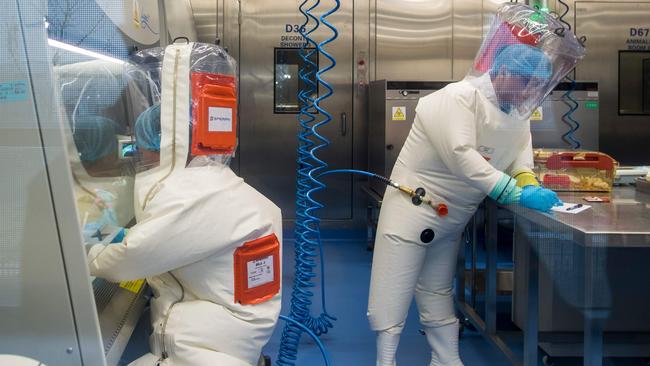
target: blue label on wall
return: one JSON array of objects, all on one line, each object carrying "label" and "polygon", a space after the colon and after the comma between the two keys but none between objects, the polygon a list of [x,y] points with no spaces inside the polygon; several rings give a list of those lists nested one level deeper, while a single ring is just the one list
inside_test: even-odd
[{"label": "blue label on wall", "polygon": [[27,100],[28,96],[27,91],[28,93],[27,81],[12,81],[0,83],[0,103],[5,102],[11,102]]}]

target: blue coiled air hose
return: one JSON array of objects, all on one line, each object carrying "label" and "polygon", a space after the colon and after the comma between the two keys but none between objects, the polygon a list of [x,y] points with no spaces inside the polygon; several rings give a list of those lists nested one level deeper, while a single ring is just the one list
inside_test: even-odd
[{"label": "blue coiled air hose", "polygon": [[323,344],[318,337],[311,330],[295,320],[286,316],[280,315],[279,318],[285,321],[290,324],[299,328],[305,332],[312,338],[319,348],[323,356],[324,360],[326,366],[331,366],[331,361],[329,355]]},{"label": "blue coiled air hose", "polygon": [[332,174],[339,174],[343,173],[356,174],[365,176],[378,179],[388,185],[392,185],[392,182],[387,178],[383,176],[373,173],[365,171],[353,169],[338,169],[336,170],[330,170],[322,173],[317,177],[321,177]]},{"label": "blue coiled air hose", "polygon": [[[295,247],[295,276],[288,319],[283,330],[278,358],[276,362],[278,366],[293,365],[296,360],[301,335],[307,328],[316,336],[326,333],[333,325],[335,318],[326,311],[325,297],[324,262],[320,231],[320,221],[316,211],[325,206],[316,200],[314,195],[327,187],[318,178],[319,173],[327,168],[327,164],[316,155],[318,151],[329,146],[330,142],[325,137],[318,133],[318,129],[332,120],[331,114],[321,107],[321,103],[333,94],[333,88],[322,78],[323,74],[335,67],[336,60],[323,49],[338,37],[337,29],[327,21],[328,17],[339,9],[340,4],[339,0],[335,0],[335,6],[317,18],[311,13],[319,4],[320,0],[304,0],[299,8],[305,19],[300,31],[305,40],[300,55],[304,62],[299,72],[299,76],[302,82],[302,88],[299,93],[300,109],[298,119],[300,126],[297,164]],[[320,257],[321,284],[321,299],[322,313],[316,317],[311,315],[312,298],[314,294],[311,290],[316,284],[311,281],[317,277],[315,271],[317,255]],[[332,31],[332,36],[317,44],[310,36],[322,23]],[[330,65],[317,71],[318,66],[311,58],[316,52],[330,61]],[[320,86],[326,91],[323,95],[313,98]],[[317,120],[318,115],[323,116],[322,120]],[[316,83],[311,79],[315,75]],[[314,26],[307,30],[309,24]]]},{"label": "blue coiled air hose", "polygon": [[[575,80],[567,75],[567,78],[571,83],[567,92],[563,94],[562,99],[565,104],[570,108],[562,117],[562,121],[570,127],[569,131],[562,135],[562,140],[573,147],[575,149],[579,149],[581,145],[580,141],[575,138],[575,133],[580,127],[580,123],[573,118],[574,113],[579,108],[579,103],[573,98],[572,93],[575,89],[576,84]],[[563,0],[559,0],[559,2],[565,9],[558,19],[564,26],[566,30],[570,31],[572,29],[570,24],[564,18],[569,13],[570,7]]]},{"label": "blue coiled air hose", "polygon": [[564,9],[563,13],[559,16],[558,20],[563,24],[566,30],[571,30],[571,25],[563,18],[569,13],[570,9],[569,5],[564,2],[563,0],[559,0],[560,6],[561,4],[564,8]]},{"label": "blue coiled air hose", "polygon": [[575,149],[579,149],[581,145],[580,141],[575,138],[575,133],[580,127],[580,123],[572,117],[573,115],[578,108],[580,104],[573,98],[572,93],[575,89],[576,83],[574,79],[567,77],[571,83],[567,92],[563,94],[562,99],[565,104],[569,107],[569,111],[566,112],[562,117],[562,121],[570,127],[569,131],[562,135],[562,139],[569,144]]}]

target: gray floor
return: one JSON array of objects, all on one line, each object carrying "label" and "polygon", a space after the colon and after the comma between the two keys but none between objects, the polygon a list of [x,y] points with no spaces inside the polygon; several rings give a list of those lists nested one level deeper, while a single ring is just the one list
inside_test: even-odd
[{"label": "gray floor", "polygon": [[[352,240],[338,240],[325,243],[327,304],[329,312],[338,318],[333,329],[322,339],[329,352],[333,365],[375,366],[375,345],[374,333],[370,331],[366,316],[366,312],[372,253],[367,251],[364,243]],[[425,337],[419,334],[419,326],[417,312],[413,303],[398,351],[398,365],[425,366],[429,364],[430,356]],[[466,332],[461,341],[461,356],[466,366],[481,365],[508,365],[507,360],[496,351],[476,333]],[[292,243],[285,241],[284,272],[283,315],[288,313],[291,287],[293,280],[293,266],[294,260]],[[299,350],[297,365],[324,365],[321,354],[315,344],[304,335],[303,344]],[[278,327],[264,351],[275,360],[279,346],[283,322]]]}]

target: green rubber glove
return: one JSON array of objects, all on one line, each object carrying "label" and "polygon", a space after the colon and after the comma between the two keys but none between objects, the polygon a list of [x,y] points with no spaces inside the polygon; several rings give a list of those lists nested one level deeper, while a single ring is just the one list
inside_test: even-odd
[{"label": "green rubber glove", "polygon": [[504,174],[497,183],[493,189],[488,196],[496,201],[501,204],[514,204],[519,202],[521,195],[522,189],[517,186],[517,180],[505,174]]}]

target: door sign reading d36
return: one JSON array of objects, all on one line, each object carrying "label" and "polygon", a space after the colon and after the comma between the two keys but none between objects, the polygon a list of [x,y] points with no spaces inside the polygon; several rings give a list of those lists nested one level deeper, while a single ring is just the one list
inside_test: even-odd
[{"label": "door sign reading d36", "polygon": [[288,33],[292,33],[290,32],[297,33],[305,33],[306,31],[306,27],[303,25],[289,24],[285,24],[285,32]]},{"label": "door sign reading d36", "polygon": [[395,106],[397,107],[392,107],[392,120],[395,121],[405,121],[406,119],[406,107],[404,106]]}]

